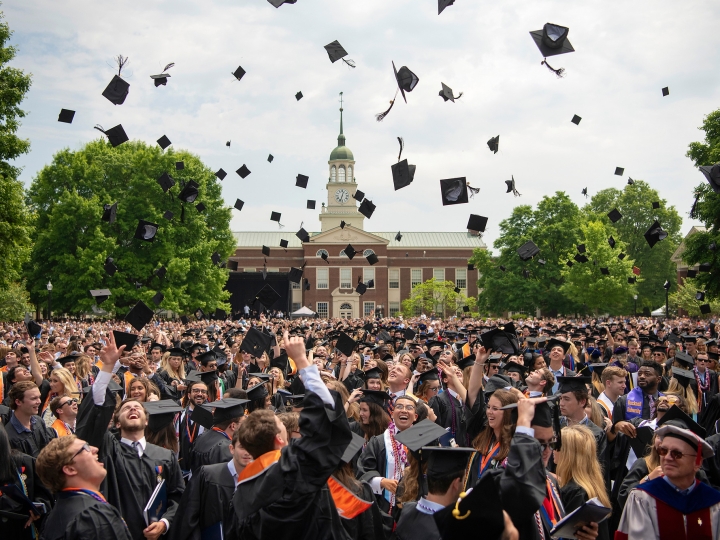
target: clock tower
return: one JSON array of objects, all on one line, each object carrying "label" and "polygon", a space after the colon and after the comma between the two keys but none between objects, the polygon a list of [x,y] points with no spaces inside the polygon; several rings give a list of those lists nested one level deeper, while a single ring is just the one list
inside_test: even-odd
[{"label": "clock tower", "polygon": [[355,165],[353,153],[345,144],[346,140],[343,133],[342,104],[342,92],[340,92],[340,133],[338,137],[338,145],[331,153],[328,163],[329,167],[329,179],[326,186],[328,193],[328,200],[327,205],[323,205],[320,216],[322,232],[338,227],[342,221],[355,228],[363,230],[364,216],[357,211],[357,202],[353,197],[357,189],[357,185],[354,177]]}]

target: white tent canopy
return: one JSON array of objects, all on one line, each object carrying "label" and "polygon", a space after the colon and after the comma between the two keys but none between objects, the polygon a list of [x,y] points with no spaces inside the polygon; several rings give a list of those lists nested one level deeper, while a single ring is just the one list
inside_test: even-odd
[{"label": "white tent canopy", "polygon": [[665,306],[663,306],[651,312],[651,316],[656,317],[664,317],[665,315]]},{"label": "white tent canopy", "polygon": [[307,307],[304,306],[299,309],[291,314],[294,317],[313,316],[316,314],[312,310]]}]

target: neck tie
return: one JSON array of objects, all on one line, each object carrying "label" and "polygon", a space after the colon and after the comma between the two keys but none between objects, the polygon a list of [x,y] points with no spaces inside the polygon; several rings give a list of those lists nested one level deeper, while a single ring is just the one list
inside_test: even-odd
[{"label": "neck tie", "polygon": [[140,453],[141,447],[139,442],[137,441],[136,441],[132,443],[131,446],[139,458],[140,457]]},{"label": "neck tie", "polygon": [[649,406],[650,414],[650,418],[651,420],[655,419],[656,415],[656,406],[654,397],[652,395],[648,395]]}]

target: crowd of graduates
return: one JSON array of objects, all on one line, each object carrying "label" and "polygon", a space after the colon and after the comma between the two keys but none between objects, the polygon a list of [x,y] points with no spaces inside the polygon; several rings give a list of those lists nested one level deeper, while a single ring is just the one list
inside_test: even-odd
[{"label": "crowd of graduates", "polygon": [[123,539],[416,539],[483,538],[549,539],[568,523],[563,539],[720,538],[720,394],[718,386],[718,329],[714,321],[683,319],[533,319],[521,320],[397,318],[281,320],[261,316],[236,320],[148,320],[127,322],[70,320],[3,324],[0,345],[0,531],[10,539],[118,538]]}]

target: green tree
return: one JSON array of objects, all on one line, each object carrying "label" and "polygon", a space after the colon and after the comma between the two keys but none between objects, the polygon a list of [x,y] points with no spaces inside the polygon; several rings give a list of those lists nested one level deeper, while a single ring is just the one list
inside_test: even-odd
[{"label": "green tree", "polygon": [[[633,261],[628,256],[621,260],[617,256],[626,249],[625,243],[618,239],[613,249],[607,240],[613,229],[599,221],[591,221],[582,225],[580,231],[580,243],[585,245],[586,250],[585,255],[589,260],[584,263],[575,262],[571,267],[566,264],[562,266],[561,272],[566,282],[559,288],[567,296],[582,304],[586,310],[596,313],[622,313],[628,299],[635,294],[636,286],[628,283],[628,277],[632,276]],[[565,253],[565,260],[573,259],[577,253],[576,249]],[[608,276],[602,273],[602,268],[608,268]]]},{"label": "green tree", "polygon": [[674,309],[681,308],[691,316],[706,316],[700,313],[700,304],[710,303],[711,313],[715,315],[720,314],[720,301],[716,300],[708,300],[707,295],[704,301],[697,301],[696,294],[703,289],[697,287],[697,279],[685,279],[684,284],[679,286],[675,292],[670,295],[670,304]]},{"label": "green tree", "polygon": [[20,105],[31,85],[31,77],[20,70],[7,66],[17,53],[17,48],[7,45],[12,34],[7,23],[2,20],[4,16],[0,11],[0,291],[15,286],[12,282],[18,282],[21,277],[22,264],[28,259],[30,251],[30,236],[32,228],[32,218],[25,204],[23,184],[18,180],[20,170],[8,162],[29,151],[30,145],[29,141],[18,137],[16,133],[25,114]]},{"label": "green tree", "polygon": [[430,314],[432,312],[445,317],[455,314],[463,306],[467,304],[467,299],[463,294],[455,292],[455,284],[450,281],[436,281],[434,277],[417,285],[411,290],[411,296],[402,302],[402,311],[404,316],[410,317],[420,313]]},{"label": "green tree", "polygon": [[[501,253],[494,258],[485,250],[476,250],[470,260],[479,271],[479,281],[478,307],[482,311],[496,314],[508,311],[521,311],[532,313],[539,307],[545,315],[576,312],[580,306],[573,299],[563,296],[559,291],[564,281],[561,271],[562,259],[577,242],[582,217],[578,208],[564,192],[557,192],[551,197],[545,196],[534,211],[528,204],[515,207],[510,217],[500,223],[500,235],[493,245]],[[522,262],[517,253],[517,248],[531,239],[540,249],[540,253],[531,260]]]},{"label": "green tree", "polygon": [[[692,266],[704,263],[710,263],[710,271],[699,273],[697,280],[698,285],[706,290],[710,298],[720,299],[720,281],[717,277],[720,273],[720,259],[717,247],[713,248],[713,244],[720,247],[720,194],[714,192],[708,182],[704,181],[694,189],[697,198],[696,209],[696,217],[705,224],[706,231],[697,232],[685,240],[685,248],[682,255],[685,262]],[[720,162],[720,108],[705,117],[703,124],[699,129],[705,132],[705,142],[692,142],[686,155],[692,160],[696,166],[708,166]]]},{"label": "green tree", "polygon": [[[616,240],[620,239],[625,243],[628,256],[641,271],[642,280],[638,280],[637,293],[638,297],[637,308],[644,307],[656,308],[664,303],[664,293],[663,285],[667,279],[675,287],[676,266],[671,259],[681,240],[680,231],[682,220],[676,209],[659,196],[658,192],[643,181],[635,180],[633,185],[626,185],[622,191],[614,188],[610,188],[597,192],[583,209],[589,219],[599,219],[610,228],[610,232]],[[651,249],[643,235],[656,219],[668,233],[668,237],[659,242]],[[607,215],[614,207],[618,209],[623,217],[615,223],[611,222]],[[622,312],[629,313],[633,311],[633,298],[626,299]],[[659,208],[653,209],[652,202],[659,202]]]},{"label": "green tree", "polygon": [[25,313],[31,313],[34,311],[30,303],[30,298],[23,284],[15,282],[11,282],[8,287],[0,290],[0,320],[5,321],[19,321],[24,319]]},{"label": "green tree", "polygon": [[[235,242],[229,227],[230,209],[223,204],[220,185],[212,171],[195,156],[185,151],[166,150],[135,141],[113,148],[107,141],[92,141],[79,151],[62,150],[55,155],[52,163],[39,172],[30,189],[30,198],[38,217],[31,260],[27,272],[32,297],[37,303],[46,297],[45,283],[51,279],[53,283],[53,313],[79,313],[89,311],[94,303],[88,290],[107,288],[113,293],[100,307],[123,315],[138,299],[153,307],[152,299],[157,291],[165,294],[160,308],[183,313],[199,308],[206,310],[229,307],[224,301],[230,296],[223,288],[229,273],[212,262],[212,253],[217,252],[223,260],[234,252]],[[154,242],[133,239],[140,219],[159,225]],[[199,184],[199,195],[195,203],[182,203],[178,197],[184,183],[191,180]],[[165,194],[156,180],[166,171],[172,171],[177,184]],[[101,221],[104,204],[118,203],[116,223]],[[112,278],[103,268],[106,257],[112,257],[118,270]],[[166,210],[175,213],[172,221],[162,218]],[[163,266],[168,273],[162,279],[155,272]],[[184,161],[184,170],[175,172],[176,161]],[[194,205],[201,202],[207,207],[201,213]]]}]

